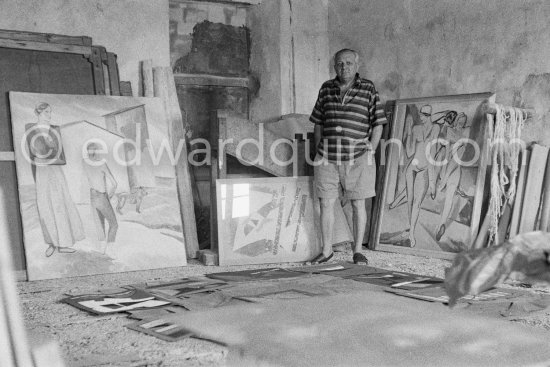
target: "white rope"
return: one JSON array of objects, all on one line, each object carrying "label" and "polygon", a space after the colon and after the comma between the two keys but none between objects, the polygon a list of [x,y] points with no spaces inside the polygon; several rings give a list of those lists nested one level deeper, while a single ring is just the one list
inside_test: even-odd
[{"label": "white rope", "polygon": [[495,235],[498,230],[499,220],[506,202],[512,204],[515,198],[516,190],[516,179],[519,168],[519,156],[522,150],[521,137],[521,132],[524,124],[523,113],[521,110],[511,107],[506,107],[496,104],[495,122],[492,136],[490,138],[492,153],[492,168],[491,172],[489,212],[490,217],[489,238],[489,244],[493,241]]}]

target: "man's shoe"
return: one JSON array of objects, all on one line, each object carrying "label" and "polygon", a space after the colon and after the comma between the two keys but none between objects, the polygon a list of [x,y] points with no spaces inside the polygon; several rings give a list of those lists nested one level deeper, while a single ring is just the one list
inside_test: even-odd
[{"label": "man's shoe", "polygon": [[320,254],[313,259],[311,261],[312,264],[320,264],[324,263],[328,261],[333,257],[334,253],[333,251],[328,257],[325,257],[323,253]]},{"label": "man's shoe", "polygon": [[368,260],[363,254],[359,253],[354,253],[353,256],[353,260],[354,264],[359,265],[368,265]]}]

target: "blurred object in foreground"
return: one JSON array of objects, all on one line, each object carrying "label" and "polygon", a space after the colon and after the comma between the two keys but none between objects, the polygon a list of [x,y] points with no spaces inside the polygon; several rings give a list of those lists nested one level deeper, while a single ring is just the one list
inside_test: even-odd
[{"label": "blurred object in foreground", "polygon": [[550,250],[550,233],[540,231],[525,233],[517,236],[511,240],[509,240],[498,246],[475,250],[468,252],[457,254],[450,268],[446,268],[445,286],[449,299],[449,306],[454,306],[459,298],[468,295],[476,295],[506,280],[513,271],[526,278],[533,280],[550,282],[550,264],[549,260]]}]

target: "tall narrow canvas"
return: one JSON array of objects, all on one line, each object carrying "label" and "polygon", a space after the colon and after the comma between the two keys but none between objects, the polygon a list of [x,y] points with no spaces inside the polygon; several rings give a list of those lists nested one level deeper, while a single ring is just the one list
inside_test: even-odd
[{"label": "tall narrow canvas", "polygon": [[477,233],[479,226],[487,162],[487,122],[482,106],[487,100],[495,100],[492,93],[397,100],[390,139],[382,143],[385,156],[381,163],[386,165],[381,209],[378,217],[380,230],[376,235],[378,249],[442,257],[447,253],[455,253],[469,249]]},{"label": "tall narrow canvas", "polygon": [[105,96],[61,95],[9,92],[10,103],[28,278],[32,280],[118,272],[187,265],[181,218],[178,202],[173,156],[170,149],[166,116],[161,99]]}]

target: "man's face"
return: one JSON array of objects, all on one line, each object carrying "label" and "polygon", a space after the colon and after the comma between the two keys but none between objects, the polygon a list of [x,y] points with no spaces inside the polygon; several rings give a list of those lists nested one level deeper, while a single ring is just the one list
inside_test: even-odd
[{"label": "man's face", "polygon": [[355,54],[351,52],[343,52],[336,57],[335,60],[334,68],[339,80],[342,82],[347,82],[355,78],[355,76],[358,70],[359,64],[355,59]]}]

